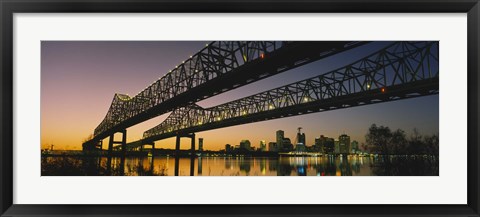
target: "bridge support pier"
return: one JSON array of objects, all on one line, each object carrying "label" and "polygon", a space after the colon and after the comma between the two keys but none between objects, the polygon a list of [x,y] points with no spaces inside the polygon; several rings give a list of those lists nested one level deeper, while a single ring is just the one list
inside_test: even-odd
[{"label": "bridge support pier", "polygon": [[[114,137],[113,133],[111,136],[110,134],[108,147],[107,160],[107,172],[110,173],[111,167],[112,156],[113,152]],[[109,173],[108,175],[110,175]]]},{"label": "bridge support pier", "polygon": [[175,154],[177,156],[179,155],[180,149],[180,139],[181,137],[177,135],[176,138]]},{"label": "bridge support pier", "polygon": [[195,134],[192,134],[190,138],[191,138],[191,154],[190,152],[191,156],[189,157],[191,157],[190,164],[190,176],[194,176],[195,154]]},{"label": "bridge support pier", "polygon": [[179,157],[177,154],[175,157],[175,163],[174,176],[178,176],[179,174]]},{"label": "bridge support pier", "polygon": [[111,134],[109,138],[108,152],[108,156],[111,156],[113,153],[113,145],[116,144],[120,144],[121,146],[122,155],[125,155],[126,153],[126,138],[127,136],[126,129],[123,130],[119,132],[115,132],[118,133],[122,133],[122,140],[120,141],[115,141],[114,138],[115,133]]},{"label": "bridge support pier", "polygon": [[181,137],[177,135],[176,138],[175,155],[175,166],[174,175],[177,176],[179,175],[179,163],[180,147],[180,139]]},{"label": "bridge support pier", "polygon": [[111,169],[112,160],[114,144],[119,144],[121,145],[122,153],[121,165],[122,171],[121,173],[123,173],[124,168],[124,164],[126,151],[126,129],[123,130],[119,132],[122,133],[122,140],[120,141],[115,141],[114,138],[115,133],[111,134],[109,137],[107,160],[107,175],[110,175]]},{"label": "bridge support pier", "polygon": [[125,156],[126,154],[126,135],[127,137],[126,133],[126,129],[125,128],[122,132],[122,139],[121,143],[122,149],[121,147],[122,151],[122,155]]},{"label": "bridge support pier", "polygon": [[190,151],[191,155],[190,176],[192,176],[194,175],[194,167],[195,161],[194,163],[195,157],[195,134],[193,133],[188,133],[190,134],[178,135],[176,136],[175,155],[175,176],[178,176],[179,172],[179,158],[181,153],[180,150],[180,141],[181,137],[186,137],[191,139],[191,147]]},{"label": "bridge support pier", "polygon": [[155,153],[155,143],[153,142],[151,143],[152,149],[152,157],[156,156],[154,155]]}]

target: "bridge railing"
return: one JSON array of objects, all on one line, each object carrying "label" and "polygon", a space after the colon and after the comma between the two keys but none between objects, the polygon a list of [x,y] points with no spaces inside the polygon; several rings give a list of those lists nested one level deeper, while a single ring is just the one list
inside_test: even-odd
[{"label": "bridge railing", "polygon": [[143,137],[145,139],[164,134],[215,123],[265,112],[283,109],[303,104],[319,102],[324,100],[363,92],[374,91],[378,93],[388,93],[388,87],[411,84],[417,81],[424,81],[434,78],[438,78],[439,69],[438,54],[438,42],[396,42],[372,54],[353,63],[327,73],[247,97],[209,108],[202,108],[194,104],[174,110],[165,121],[149,130],[145,131]]}]

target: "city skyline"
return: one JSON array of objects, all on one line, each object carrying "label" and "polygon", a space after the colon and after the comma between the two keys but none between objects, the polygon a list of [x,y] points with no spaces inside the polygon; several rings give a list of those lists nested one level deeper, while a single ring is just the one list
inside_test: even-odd
[{"label": "city skyline", "polygon": [[[42,65],[41,122],[42,128],[41,141],[42,147],[54,144],[57,149],[81,149],[81,143],[103,119],[115,93],[126,93],[133,95],[144,88],[204,46],[206,42],[42,42]],[[204,148],[210,150],[220,150],[230,140],[239,141],[249,134],[253,145],[257,145],[259,140],[273,141],[274,133],[268,134],[282,128],[286,133],[285,137],[295,139],[296,127],[304,127],[308,145],[314,144],[314,138],[323,135],[330,137],[346,133],[360,143],[364,142],[368,127],[372,124],[387,126],[393,129],[401,129],[409,133],[414,128],[427,135],[438,134],[438,95],[416,98],[310,114],[200,132],[196,133],[198,138],[205,138]],[[382,46],[388,42],[375,42],[289,71],[199,102],[200,106],[209,107],[277,87],[282,83],[290,83],[322,73],[352,62]],[[127,129],[127,141],[134,141],[140,139],[143,132],[159,123],[169,115],[165,114]],[[174,137],[157,142],[156,148],[174,148]],[[189,142],[182,139],[182,149],[189,147]]]}]

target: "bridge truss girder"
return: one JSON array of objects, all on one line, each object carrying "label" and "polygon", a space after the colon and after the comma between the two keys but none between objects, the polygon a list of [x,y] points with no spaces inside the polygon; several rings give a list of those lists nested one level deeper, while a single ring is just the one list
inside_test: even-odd
[{"label": "bridge truss girder", "polygon": [[396,42],[372,54],[351,64],[325,74],[270,90],[237,100],[209,108],[202,108],[194,104],[177,109],[162,123],[144,133],[143,142],[148,142],[171,137],[179,133],[185,133],[194,132],[283,117],[302,114],[369,104],[433,94],[438,94],[439,87],[438,83],[438,42]]},{"label": "bridge truss girder", "polygon": [[115,132],[173,110],[179,107],[185,106],[206,98],[258,80],[352,48],[369,42],[308,42],[250,41],[246,42],[232,41],[230,42],[213,42],[162,77],[133,97],[123,94],[115,94],[110,107],[104,119],[94,131],[94,138],[85,144],[93,144]]}]

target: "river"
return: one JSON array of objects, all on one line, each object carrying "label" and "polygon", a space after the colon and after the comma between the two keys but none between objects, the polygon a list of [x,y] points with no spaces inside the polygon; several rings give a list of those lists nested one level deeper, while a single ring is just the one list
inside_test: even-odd
[{"label": "river", "polygon": [[109,175],[132,176],[220,176],[438,176],[439,172],[438,158],[426,156],[406,156],[364,157],[351,155],[347,157],[332,156],[314,157],[290,157],[268,158],[236,157],[207,157],[185,158],[177,158],[165,156],[147,157],[114,157],[110,158],[104,157],[56,156],[42,157],[42,176],[87,176]]}]

